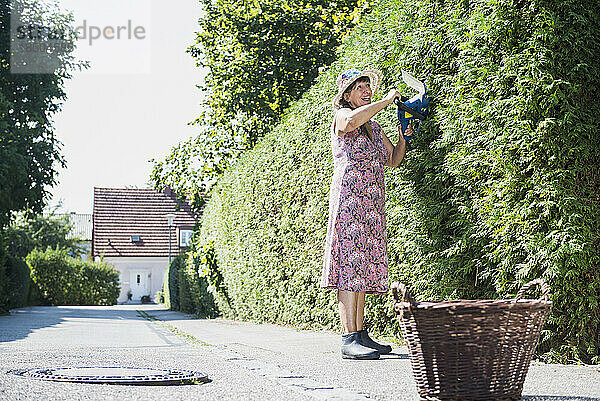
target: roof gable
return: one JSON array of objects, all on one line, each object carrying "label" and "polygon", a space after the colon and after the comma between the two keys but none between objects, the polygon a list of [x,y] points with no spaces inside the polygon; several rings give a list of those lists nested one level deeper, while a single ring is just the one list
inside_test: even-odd
[{"label": "roof gable", "polygon": [[[93,256],[169,256],[169,229],[166,214],[172,213],[176,215],[171,230],[171,253],[176,255],[179,251],[178,233],[180,229],[192,229],[197,220],[187,202],[178,202],[176,194],[169,190],[159,192],[152,189],[136,189],[94,188],[93,229]],[[132,241],[132,236],[139,236],[139,241]]]}]

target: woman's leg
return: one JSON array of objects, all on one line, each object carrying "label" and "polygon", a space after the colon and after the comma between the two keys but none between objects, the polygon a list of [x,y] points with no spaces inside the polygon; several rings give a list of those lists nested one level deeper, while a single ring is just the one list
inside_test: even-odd
[{"label": "woman's leg", "polygon": [[[338,290],[338,302],[341,320],[344,332],[345,333],[351,333],[356,332],[360,329],[357,328],[357,303],[360,293],[356,292],[346,291],[342,290]],[[362,327],[362,321],[361,323],[361,329]]]},{"label": "woman's leg", "polygon": [[358,292],[357,300],[356,313],[356,331],[361,331],[363,328],[364,317],[365,299],[365,294],[367,294],[363,291],[364,292]]},{"label": "woman's leg", "polygon": [[365,346],[376,350],[382,354],[389,354],[392,350],[391,346],[387,345],[383,345],[376,342],[371,339],[366,330],[363,330],[364,315],[365,301],[365,292],[361,292],[357,300],[357,312],[356,317],[357,327],[357,331],[360,332],[360,340],[361,344]]},{"label": "woman's leg", "polygon": [[[361,334],[357,326],[357,312],[358,300],[361,299],[361,293],[348,291],[338,290],[338,301],[341,319],[344,332],[342,335],[342,346],[341,348],[342,358],[351,359],[377,359],[381,356],[377,350],[367,347],[361,344],[360,339]],[[364,306],[364,292],[363,294],[363,308]]]}]

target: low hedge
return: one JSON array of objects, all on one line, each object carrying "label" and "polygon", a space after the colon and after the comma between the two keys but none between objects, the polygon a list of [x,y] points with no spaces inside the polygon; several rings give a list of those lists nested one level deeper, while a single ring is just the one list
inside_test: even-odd
[{"label": "low hedge", "polygon": [[34,250],[27,256],[26,261],[31,270],[32,292],[31,302],[47,305],[115,305],[120,292],[118,272],[112,267],[105,263],[99,262],[84,261],[70,257],[66,250],[49,248],[45,251]]}]

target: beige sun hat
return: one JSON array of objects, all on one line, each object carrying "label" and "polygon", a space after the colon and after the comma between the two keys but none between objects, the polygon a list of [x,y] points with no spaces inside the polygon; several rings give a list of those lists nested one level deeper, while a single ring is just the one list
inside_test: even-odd
[{"label": "beige sun hat", "polygon": [[342,98],[344,91],[358,79],[362,77],[368,77],[370,80],[370,85],[373,95],[377,90],[382,79],[383,75],[380,70],[372,69],[368,69],[361,71],[357,69],[351,69],[346,71],[345,71],[337,78],[336,83],[338,91],[332,102],[334,109],[339,109],[342,107],[340,101]]}]

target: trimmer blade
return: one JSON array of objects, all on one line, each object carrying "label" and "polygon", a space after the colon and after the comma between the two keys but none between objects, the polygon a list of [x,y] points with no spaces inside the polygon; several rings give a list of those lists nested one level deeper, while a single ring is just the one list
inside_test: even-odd
[{"label": "trimmer blade", "polygon": [[426,91],[424,83],[413,76],[404,70],[402,70],[402,78],[405,83],[410,87],[414,89],[421,95],[425,94]]}]

